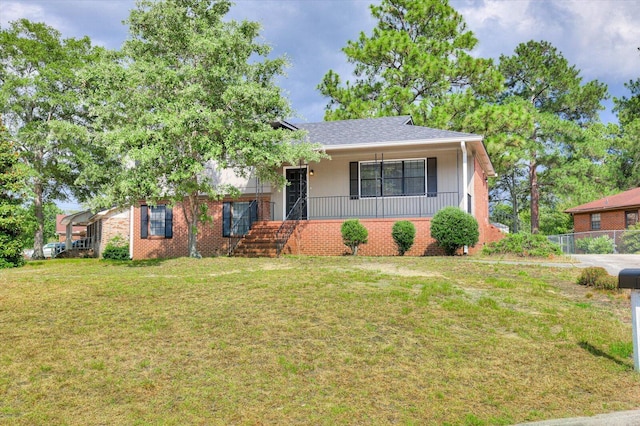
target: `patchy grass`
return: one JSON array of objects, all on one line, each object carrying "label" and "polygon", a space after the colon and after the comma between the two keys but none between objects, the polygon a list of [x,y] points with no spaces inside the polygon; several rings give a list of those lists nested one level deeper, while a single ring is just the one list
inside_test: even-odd
[{"label": "patchy grass", "polygon": [[476,262],[466,258],[286,258],[278,259],[183,259],[149,262],[115,263],[92,260],[58,259],[0,272],[0,423],[7,424],[401,424],[498,425],[551,418],[588,415],[640,407],[640,375],[633,372],[629,300],[614,293],[595,293],[575,285],[576,269]]}]

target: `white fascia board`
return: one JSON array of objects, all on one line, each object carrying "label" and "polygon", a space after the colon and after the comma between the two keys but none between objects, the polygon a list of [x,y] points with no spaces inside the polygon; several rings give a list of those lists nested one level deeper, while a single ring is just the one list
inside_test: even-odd
[{"label": "white fascia board", "polygon": [[322,145],[325,151],[353,150],[353,149],[382,148],[391,148],[413,146],[423,146],[445,144],[458,144],[462,141],[469,142],[482,142],[482,137],[477,137],[475,138],[455,139],[447,138],[443,139],[415,140],[392,142],[381,142],[362,144],[328,145]]}]

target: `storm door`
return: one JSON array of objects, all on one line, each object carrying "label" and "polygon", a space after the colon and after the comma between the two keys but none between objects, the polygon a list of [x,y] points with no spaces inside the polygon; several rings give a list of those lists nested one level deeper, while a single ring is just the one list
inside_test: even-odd
[{"label": "storm door", "polygon": [[302,196],[301,205],[298,206],[301,210],[301,219],[306,220],[307,218],[306,198],[307,194],[307,168],[299,168],[295,169],[286,169],[286,180],[290,183],[286,188],[286,215],[288,216],[298,199]]}]

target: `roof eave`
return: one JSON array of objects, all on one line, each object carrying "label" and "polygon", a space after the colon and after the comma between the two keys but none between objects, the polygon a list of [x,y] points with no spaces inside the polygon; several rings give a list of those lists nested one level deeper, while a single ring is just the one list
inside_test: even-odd
[{"label": "roof eave", "polygon": [[603,207],[583,208],[574,208],[565,210],[564,212],[569,214],[584,213],[602,212],[609,211],[622,210],[631,209],[635,208],[640,209],[640,204],[631,204],[627,205],[619,205]]},{"label": "roof eave", "polygon": [[398,141],[372,142],[368,143],[354,144],[330,145],[321,144],[326,151],[331,151],[361,149],[387,147],[391,148],[424,145],[430,145],[466,142],[482,142],[482,137],[478,136],[477,137],[461,138],[451,138],[429,139]]}]

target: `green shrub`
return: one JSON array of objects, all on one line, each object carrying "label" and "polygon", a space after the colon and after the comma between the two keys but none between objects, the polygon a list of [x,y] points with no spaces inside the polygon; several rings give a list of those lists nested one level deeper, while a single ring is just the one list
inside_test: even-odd
[{"label": "green shrub", "polygon": [[115,236],[108,242],[105,248],[102,253],[103,259],[114,260],[130,260],[129,251],[129,243],[120,236]]},{"label": "green shrub", "polygon": [[490,243],[483,247],[483,254],[490,255],[501,255],[508,254],[523,257],[548,257],[554,255],[561,255],[562,253],[560,246],[552,242],[545,236],[538,234],[531,234],[519,233],[517,234],[509,234],[500,241]]},{"label": "green shrub", "polygon": [[479,232],[478,223],[474,217],[467,213],[455,207],[446,207],[435,214],[431,222],[431,235],[444,250],[447,255],[454,255],[458,249],[464,246],[473,246],[479,241]]},{"label": "green shrub", "polygon": [[397,246],[398,250],[400,256],[402,256],[413,246],[416,232],[415,226],[412,222],[405,220],[394,223],[392,230],[392,236],[394,241]]},{"label": "green shrub", "polygon": [[367,229],[360,223],[358,219],[351,219],[344,222],[341,227],[341,231],[344,245],[345,244],[351,249],[352,255],[357,255],[358,245],[367,243],[368,233]]},{"label": "green shrub", "polygon": [[630,254],[635,254],[640,253],[640,223],[630,226],[627,231],[623,233],[620,239],[620,252]]},{"label": "green shrub", "polygon": [[581,285],[590,286],[595,286],[595,283],[601,278],[608,275],[608,273],[605,268],[601,267],[588,267],[583,269],[579,277],[578,276],[577,284]]},{"label": "green shrub", "polygon": [[609,275],[605,268],[599,267],[588,267],[583,269],[577,280],[577,284],[608,290],[612,290],[618,288],[618,281],[617,277]]},{"label": "green shrub", "polygon": [[614,240],[608,236],[604,235],[596,238],[584,238],[576,239],[575,243],[577,248],[587,254],[610,254],[614,253]]},{"label": "green shrub", "polygon": [[595,286],[597,288],[607,290],[614,290],[618,288],[618,278],[614,276],[608,275],[601,277],[600,279],[596,281]]},{"label": "green shrub", "polygon": [[23,254],[22,242],[16,238],[8,237],[0,232],[0,269],[22,266],[25,262]]}]

